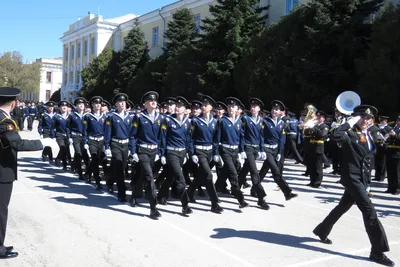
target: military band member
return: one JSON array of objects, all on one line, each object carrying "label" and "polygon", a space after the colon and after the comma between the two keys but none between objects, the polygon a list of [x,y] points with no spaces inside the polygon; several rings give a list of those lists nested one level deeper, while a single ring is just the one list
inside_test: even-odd
[{"label": "military band member", "polygon": [[[85,107],[86,99],[79,97],[74,102],[76,110],[72,112],[69,116],[68,121],[68,127],[70,131],[70,138],[69,142],[73,145],[74,149],[73,169],[77,171],[80,180],[85,180],[82,171],[82,167],[81,162],[84,157],[85,149],[84,150],[83,133],[84,129],[83,118],[85,114]],[[86,162],[88,166],[88,159],[87,157]]]},{"label": "military band member", "polygon": [[[381,140],[381,143],[377,145],[377,151],[376,151],[374,163],[375,163],[375,176],[374,180],[376,181],[380,181],[381,182],[385,180],[386,176],[386,158],[385,151],[384,140]],[[388,121],[389,117],[385,116],[380,116],[378,117],[379,121],[379,128],[382,135],[386,138],[388,137],[389,133],[392,129],[388,124]]]},{"label": "military band member", "polygon": [[[96,190],[102,190],[100,175],[99,171],[99,167],[101,160],[101,154],[103,153],[104,145],[104,128],[106,116],[105,114],[101,112],[101,105],[103,101],[103,98],[99,96],[95,96],[90,99],[90,103],[92,107],[92,112],[86,113],[83,117],[83,135],[84,149],[89,150],[91,156],[91,160],[89,164],[89,168],[86,170],[86,174],[87,182],[90,183],[91,181],[91,175],[93,174],[96,184]],[[103,169],[107,168],[103,164]]]},{"label": "military band member", "polygon": [[387,144],[386,157],[386,166],[388,178],[388,188],[386,192],[395,195],[400,195],[400,115],[396,119],[396,124],[393,129],[389,132],[389,136],[386,140]]},{"label": "military band member", "polygon": [[[163,116],[156,112],[158,96],[158,92],[150,91],[143,95],[141,102],[145,104],[146,110],[140,113],[137,113],[132,124],[132,132],[130,135],[133,141],[131,149],[131,153],[134,161],[139,162],[141,169],[141,178],[143,182],[146,196],[150,204],[150,217],[153,219],[157,219],[162,216],[156,207],[157,203],[153,172],[156,155],[159,153],[159,142],[158,137],[161,125],[161,121],[165,118]],[[131,202],[131,206],[136,206],[136,199],[132,197]]]},{"label": "military band member", "polygon": [[43,145],[49,145],[37,140],[23,140],[18,133],[19,130],[16,122],[12,120],[10,114],[15,107],[17,97],[21,92],[19,89],[6,87],[0,87],[0,259],[6,259],[18,257],[18,252],[13,252],[13,246],[5,246],[5,240],[9,205],[13,187],[13,183],[17,178],[17,165],[18,151],[38,151],[43,149]]},{"label": "military band member", "polygon": [[51,133],[52,131],[52,138],[55,138],[57,143],[59,147],[59,157],[62,162],[63,170],[67,170],[67,149],[71,143],[69,142],[70,132],[68,126],[68,116],[67,109],[68,111],[69,102],[65,101],[61,101],[57,104],[60,109],[60,113],[54,115],[53,119],[52,128]]},{"label": "military band member", "polygon": [[125,93],[120,93],[115,95],[112,101],[113,104],[116,108],[116,110],[108,115],[105,125],[105,153],[107,157],[111,157],[111,162],[112,174],[107,183],[108,188],[112,188],[115,181],[117,183],[118,193],[118,199],[122,202],[126,202],[126,188],[124,178],[124,172],[126,168],[129,154],[129,148],[134,140],[130,140],[130,135],[132,127],[132,118],[126,110],[126,102],[128,101],[128,97]]},{"label": "military band member", "polygon": [[389,246],[385,231],[377,216],[376,211],[366,191],[367,182],[366,180],[373,155],[375,151],[374,143],[367,129],[372,122],[372,117],[376,115],[378,111],[375,107],[367,105],[361,105],[354,108],[354,117],[351,117],[348,121],[337,128],[333,133],[331,137],[341,144],[342,159],[341,174],[341,184],[346,188],[339,203],[319,225],[313,230],[314,234],[318,236],[323,243],[332,244],[332,241],[328,237],[334,225],[352,206],[355,202],[362,213],[365,227],[371,244],[371,248],[370,259],[380,264],[388,266],[394,266],[394,263],[383,253],[389,251]]},{"label": "military band member", "polygon": [[300,154],[297,148],[298,139],[299,131],[299,121],[295,118],[295,113],[288,111],[289,121],[287,127],[286,137],[286,141],[288,144],[289,151],[291,152],[294,158],[296,164],[301,163],[303,163],[303,159]]},{"label": "military band member", "polygon": [[187,152],[191,157],[194,153],[192,140],[190,134],[190,118],[185,114],[186,110],[190,108],[190,104],[184,97],[178,96],[176,99],[176,107],[175,114],[165,117],[162,123],[160,134],[160,160],[163,165],[167,165],[170,172],[160,189],[157,196],[158,203],[165,205],[169,189],[175,180],[175,191],[180,198],[182,205],[182,210],[183,214],[190,214],[194,211],[188,206],[189,198],[186,189],[185,180],[183,174],[182,168]]},{"label": "military band member", "polygon": [[[38,128],[38,132],[41,138],[52,138],[52,132],[53,118],[55,114],[54,111],[55,102],[51,101],[50,101],[46,103],[47,109],[40,117],[39,120]],[[43,150],[42,155],[42,160],[45,161],[47,157],[52,164],[53,161],[53,154],[52,149],[50,146],[46,146]]]},{"label": "military band member", "polygon": [[[331,156],[332,162],[332,166],[333,170],[330,174],[336,175],[340,174],[340,148],[335,141],[333,141],[330,137],[329,144],[329,151]],[[343,114],[341,114],[335,107],[335,116],[330,128],[330,134],[338,127],[345,122],[345,118]]]},{"label": "military band member", "polygon": [[250,111],[251,115],[245,115],[241,117],[242,122],[243,140],[241,143],[241,156],[245,161],[242,169],[239,175],[239,186],[245,182],[248,171],[250,171],[253,189],[258,198],[258,202],[257,203],[260,208],[268,210],[270,206],[265,202],[264,198],[266,194],[262,185],[256,163],[256,159],[260,158],[262,160],[266,160],[266,154],[264,151],[264,141],[262,123],[263,119],[258,115],[264,104],[259,98],[250,98]]},{"label": "military band member", "polygon": [[265,177],[267,169],[270,169],[274,180],[284,194],[286,200],[289,200],[299,195],[292,193],[292,190],[287,183],[283,178],[279,165],[278,165],[281,158],[281,152],[284,145],[284,140],[282,136],[284,128],[284,122],[280,119],[281,111],[285,109],[284,105],[281,101],[275,100],[270,104],[272,105],[271,114],[263,120],[264,147],[266,155],[266,158],[261,169],[259,173],[261,181]]},{"label": "military band member", "polygon": [[237,98],[229,97],[225,101],[228,107],[228,114],[224,116],[218,121],[214,144],[220,144],[220,146],[214,146],[213,157],[215,162],[224,162],[224,169],[225,170],[231,185],[231,194],[239,201],[239,208],[244,208],[250,206],[244,199],[243,193],[239,190],[237,167],[237,163],[240,159],[239,149],[242,140],[241,119],[236,115],[241,102]]}]

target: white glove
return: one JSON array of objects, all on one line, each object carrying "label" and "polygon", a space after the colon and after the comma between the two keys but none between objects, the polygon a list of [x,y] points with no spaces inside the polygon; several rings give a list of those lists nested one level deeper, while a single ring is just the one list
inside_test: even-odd
[{"label": "white glove", "polygon": [[247,159],[247,156],[245,152],[241,152],[240,155],[241,159],[244,159],[242,160]]},{"label": "white glove", "polygon": [[213,155],[213,160],[214,162],[218,162],[222,160],[221,159],[220,156],[216,155],[214,157]]},{"label": "white glove", "polygon": [[89,150],[89,145],[87,144],[85,144],[84,147],[85,150]]},{"label": "white glove", "polygon": [[110,149],[106,149],[105,152],[106,157],[111,157],[112,155],[111,150]]},{"label": "white glove", "polygon": [[183,161],[183,165],[186,163],[188,158],[186,157],[188,156],[185,156]]},{"label": "white glove", "polygon": [[157,153],[155,157],[155,162],[159,160],[160,158],[160,157]]},{"label": "white glove", "polygon": [[348,118],[347,122],[350,126],[351,128],[360,120],[361,116],[356,116],[354,117],[349,117],[349,120]]},{"label": "white glove", "polygon": [[43,139],[43,135],[41,133],[40,138],[41,139]]},{"label": "white glove", "polygon": [[132,155],[132,158],[134,162],[139,162],[139,158],[137,154],[136,153]]},{"label": "white glove", "polygon": [[131,154],[131,151],[129,149],[128,154],[128,158]]},{"label": "white glove", "polygon": [[68,140],[70,145],[74,144],[73,143],[73,142],[72,138],[69,138]]},{"label": "white glove", "polygon": [[242,166],[244,164],[244,160],[240,154],[238,156],[238,160]]},{"label": "white glove", "polygon": [[277,154],[276,159],[278,162],[279,162],[281,158],[281,154]]},{"label": "white glove", "polygon": [[166,164],[166,159],[163,155],[161,158],[161,164],[164,165]]},{"label": "white glove", "polygon": [[195,155],[194,155],[191,157],[193,162],[196,164],[198,164],[199,160],[197,156]]},{"label": "white glove", "polygon": [[261,152],[260,155],[261,153],[260,159],[264,161],[264,159],[265,161],[267,157],[266,152]]}]

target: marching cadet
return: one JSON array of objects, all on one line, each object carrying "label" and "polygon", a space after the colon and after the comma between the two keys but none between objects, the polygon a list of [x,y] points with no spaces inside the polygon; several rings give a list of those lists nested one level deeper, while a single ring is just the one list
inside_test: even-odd
[{"label": "marching cadet", "polygon": [[284,127],[284,123],[281,119],[281,111],[286,110],[284,105],[281,101],[275,100],[270,104],[272,105],[271,114],[264,119],[263,122],[264,148],[265,148],[266,158],[261,169],[259,173],[261,182],[265,176],[268,169],[272,169],[271,170],[272,175],[275,182],[279,187],[283,193],[287,201],[298,196],[297,194],[292,193],[292,190],[282,176],[279,165],[278,165],[281,158],[281,152],[284,145],[284,139],[282,138]]},{"label": "marching cadet", "polygon": [[[52,138],[52,132],[53,118],[55,114],[54,111],[55,102],[51,101],[50,101],[45,104],[47,107],[47,111],[44,112],[39,119],[38,130],[38,132],[41,138]],[[42,160],[45,161],[47,157],[51,163],[53,163],[53,154],[52,149],[50,146],[46,146],[43,150],[42,155]]]},{"label": "marching cadet", "polygon": [[68,112],[67,114],[68,106],[70,105],[68,101],[61,101],[57,104],[60,109],[60,113],[54,115],[53,119],[52,128],[52,138],[56,137],[56,141],[59,147],[59,157],[62,162],[63,170],[67,170],[67,149],[70,144],[70,134],[68,126]]},{"label": "marching cadet", "polygon": [[331,137],[339,143],[342,147],[341,152],[342,161],[341,172],[341,184],[346,188],[339,203],[329,214],[312,232],[319,237],[322,243],[329,244],[333,243],[328,237],[335,223],[356,203],[363,215],[364,225],[371,244],[370,260],[386,266],[392,266],[396,265],[383,253],[389,251],[389,246],[385,231],[381,223],[378,218],[376,211],[366,191],[367,182],[367,178],[372,158],[375,151],[373,140],[368,131],[368,126],[373,123],[372,117],[379,112],[375,107],[367,105],[361,105],[354,108],[354,116],[349,118],[347,122],[339,126],[333,133]]},{"label": "marching cadet", "polygon": [[128,101],[128,97],[125,93],[120,93],[115,95],[112,101],[113,105],[116,107],[116,111],[113,112],[107,117],[105,125],[105,153],[107,157],[111,157],[111,164],[112,174],[107,183],[109,190],[113,187],[114,182],[117,182],[118,194],[118,199],[122,202],[126,202],[126,188],[124,178],[124,172],[126,168],[129,154],[129,147],[133,140],[130,140],[130,136],[132,125],[132,118],[126,110],[126,102]]},{"label": "marching cadet", "polygon": [[309,130],[312,130],[307,135],[311,136],[310,143],[309,157],[310,163],[309,167],[310,179],[310,183],[307,185],[318,189],[321,185],[323,177],[324,152],[325,146],[325,139],[329,132],[329,127],[325,123],[326,114],[322,111],[317,111],[316,113],[318,124]]},{"label": "marching cadet", "polygon": [[256,163],[256,159],[266,160],[266,154],[264,151],[264,141],[262,123],[262,118],[258,115],[264,104],[259,98],[250,98],[250,111],[251,115],[246,115],[242,116],[243,143],[241,141],[241,156],[245,161],[242,169],[239,175],[239,189],[241,184],[244,184],[248,172],[250,171],[251,178],[253,187],[253,191],[258,198],[258,202],[257,203],[260,208],[268,210],[270,206],[265,202],[264,198],[266,194],[262,185]]},{"label": "marching cadet", "polygon": [[85,180],[82,172],[82,159],[85,159],[86,166],[88,166],[89,160],[84,155],[85,151],[84,147],[83,134],[84,129],[83,118],[85,114],[84,112],[85,108],[86,99],[82,98],[83,97],[78,97],[74,102],[76,110],[72,112],[69,116],[68,121],[68,127],[71,135],[70,136],[69,143],[73,145],[74,149],[73,169],[78,172],[79,180]]},{"label": "marching cadet", "polygon": [[186,189],[185,181],[182,170],[183,163],[187,153],[191,156],[193,156],[193,145],[190,133],[190,121],[187,115],[185,115],[186,109],[190,109],[190,104],[184,97],[178,96],[176,99],[176,107],[175,114],[165,117],[162,123],[160,134],[160,158],[162,165],[168,165],[169,173],[166,179],[163,183],[158,193],[157,198],[159,204],[166,205],[166,201],[169,189],[175,180],[175,191],[180,198],[182,205],[182,213],[186,215],[193,213],[192,209],[188,206],[189,198]]},{"label": "marching cadet", "polygon": [[[99,96],[95,96],[90,99],[90,103],[92,107],[92,113],[86,113],[83,117],[83,135],[84,149],[89,150],[91,156],[91,160],[89,164],[89,167],[86,171],[87,184],[91,182],[91,175],[93,174],[96,184],[96,190],[100,190],[102,189],[100,176],[99,171],[99,165],[101,161],[101,155],[103,151],[104,145],[104,128],[106,116],[105,114],[101,112],[101,103],[103,102],[103,98]],[[103,165],[103,170],[107,167]]]},{"label": "marching cadet", "polygon": [[220,144],[214,144],[214,139],[213,138],[216,130],[217,120],[211,114],[213,107],[216,107],[216,102],[209,95],[201,95],[202,113],[191,120],[191,133],[194,149],[194,154],[191,158],[194,164],[198,164],[194,178],[188,189],[188,194],[191,202],[196,202],[194,198],[194,193],[196,189],[201,184],[205,186],[211,201],[211,211],[215,213],[220,214],[223,210],[218,203],[218,197],[213,182],[213,175],[211,169],[210,163],[213,159],[213,145],[217,146]]},{"label": "marching cadet", "polygon": [[[375,166],[375,176],[374,180],[377,181],[381,182],[385,180],[386,176],[386,160],[385,151],[384,140],[381,140],[381,143],[377,144],[377,150],[375,156],[374,162]],[[389,117],[385,116],[380,116],[378,117],[379,121],[379,128],[382,135],[386,138],[389,136],[389,133],[392,129],[388,124]]]},{"label": "marching cadet", "polygon": [[37,107],[36,107],[34,102],[31,102],[31,104],[29,108],[29,115],[27,119],[28,121],[28,130],[31,131],[32,131],[33,124],[34,120],[38,117],[38,111]]},{"label": "marching cadet", "polygon": [[107,115],[109,114],[111,110],[111,106],[109,102],[103,99],[101,110],[101,112]]},{"label": "marching cadet", "polygon": [[[27,121],[30,115],[30,104],[31,106],[30,102],[26,102],[24,108],[24,116],[22,122],[23,127],[25,123],[25,118]],[[20,129],[23,130],[23,128]]]},{"label": "marching cadet", "polygon": [[384,193],[389,193],[395,195],[400,195],[400,115],[398,115],[395,127],[389,132],[389,136],[386,140],[387,144],[386,157],[386,166],[388,178],[388,190]]},{"label": "marching cadet", "polygon": [[17,167],[18,151],[38,151],[43,149],[43,145],[47,145],[44,140],[22,140],[18,132],[19,130],[16,122],[12,120],[10,114],[15,107],[17,96],[22,92],[19,89],[6,87],[0,87],[0,259],[8,259],[17,257],[19,253],[13,252],[14,246],[5,246],[4,241],[5,241],[8,212],[8,206],[10,202],[13,187],[13,183],[17,178]]},{"label": "marching cadet", "polygon": [[[243,160],[239,153],[239,147],[241,143],[242,136],[241,121],[237,115],[237,111],[241,103],[239,99],[232,97],[228,97],[225,101],[228,107],[228,114],[222,117],[218,122],[214,141],[215,147],[213,147],[213,160],[218,163],[223,162],[229,180],[231,185],[231,194],[239,201],[239,208],[247,208],[249,205],[244,199],[243,193],[239,190],[237,167],[237,161]],[[220,144],[219,148],[216,144]]]},{"label": "marching cadet", "polygon": [[[161,125],[161,121],[165,118],[163,116],[156,112],[157,102],[159,96],[157,92],[149,91],[142,96],[141,102],[144,103],[146,110],[135,115],[132,126],[130,137],[132,141],[131,153],[134,161],[140,163],[141,169],[141,178],[144,184],[145,193],[150,204],[150,218],[157,219],[162,216],[156,207],[157,203],[153,172],[156,155],[159,153],[159,142],[158,137]],[[131,203],[132,206],[136,206],[136,199],[132,196]]]},{"label": "marching cadet", "polygon": [[23,103],[24,105],[24,103],[17,100],[17,104],[12,113],[13,114],[13,118],[17,123],[19,127],[20,130],[24,129],[23,128],[24,109]]},{"label": "marching cadet", "polygon": [[287,127],[286,140],[288,144],[288,148],[289,150],[292,154],[294,158],[295,162],[295,164],[302,163],[303,163],[303,160],[297,148],[297,144],[299,132],[299,121],[295,118],[295,113],[288,111],[289,121]]}]

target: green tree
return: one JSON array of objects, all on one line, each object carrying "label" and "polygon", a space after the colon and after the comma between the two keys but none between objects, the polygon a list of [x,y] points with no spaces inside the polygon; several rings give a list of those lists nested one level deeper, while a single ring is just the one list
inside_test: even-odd
[{"label": "green tree", "polygon": [[258,7],[259,0],[217,0],[217,4],[210,7],[211,16],[203,20],[202,31],[200,40],[198,44],[198,49],[200,50],[201,68],[198,76],[200,84],[204,85],[204,92],[219,97],[224,97],[230,95],[237,95],[233,83],[232,73],[243,54],[243,50],[252,36],[260,34],[264,30],[267,17],[266,13],[263,13],[267,8]]},{"label": "green tree", "polygon": [[148,45],[145,39],[144,32],[140,29],[138,20],[135,20],[135,23],[133,27],[129,32],[125,40],[125,45],[121,52],[120,57],[119,70],[119,74],[117,78],[117,82],[118,86],[123,90],[121,91],[126,91],[129,83],[135,76],[139,70],[143,68],[145,64],[149,61],[148,49]]},{"label": "green tree", "polygon": [[376,105],[382,115],[397,116],[399,110],[400,100],[400,49],[399,45],[400,41],[400,5],[396,6],[389,4],[377,18],[373,25],[370,48],[366,59],[358,62],[358,67],[360,75],[359,91],[364,103]]},{"label": "green tree", "polygon": [[41,67],[39,63],[31,63],[33,64],[24,63],[22,55],[16,51],[11,52],[6,52],[0,55],[0,84],[3,84],[5,86],[13,87],[21,89],[22,91],[39,92],[40,82],[40,67]]}]

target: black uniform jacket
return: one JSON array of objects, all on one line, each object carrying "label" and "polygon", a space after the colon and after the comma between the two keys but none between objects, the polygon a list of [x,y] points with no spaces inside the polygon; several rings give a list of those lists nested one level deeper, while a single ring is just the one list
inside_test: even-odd
[{"label": "black uniform jacket", "polygon": [[[352,129],[348,123],[344,123],[344,124],[335,129],[331,137],[332,138],[341,145],[341,184],[346,187],[347,185],[354,184],[358,184],[360,181],[366,188],[368,183],[368,178],[370,174],[371,159],[375,153],[375,147],[371,152],[369,148],[367,138],[356,125]],[[370,142],[373,143],[373,139],[370,135]]]},{"label": "black uniform jacket", "polygon": [[12,182],[17,179],[17,151],[35,151],[43,149],[42,143],[38,140],[22,140],[18,132],[18,126],[4,111],[0,109],[0,183],[7,183]]}]

